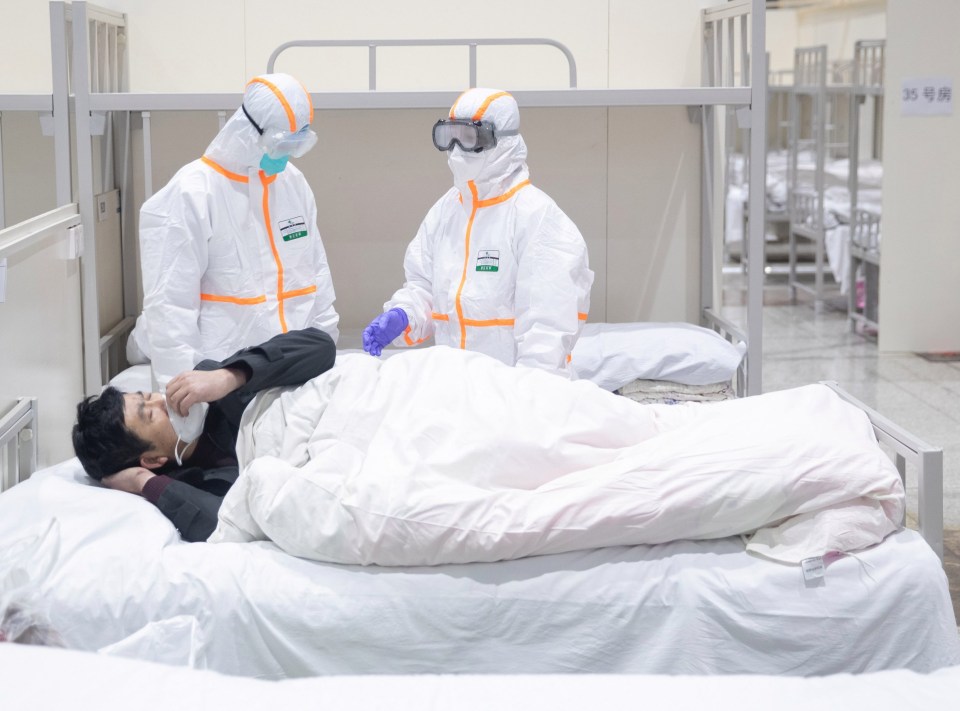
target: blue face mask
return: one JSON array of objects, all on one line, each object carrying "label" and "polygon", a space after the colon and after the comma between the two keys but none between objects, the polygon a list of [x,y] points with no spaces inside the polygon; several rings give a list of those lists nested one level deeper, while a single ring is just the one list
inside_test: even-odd
[{"label": "blue face mask", "polygon": [[290,156],[284,156],[278,159],[271,158],[268,154],[264,154],[260,163],[260,168],[267,176],[271,176],[280,173],[286,168]]}]

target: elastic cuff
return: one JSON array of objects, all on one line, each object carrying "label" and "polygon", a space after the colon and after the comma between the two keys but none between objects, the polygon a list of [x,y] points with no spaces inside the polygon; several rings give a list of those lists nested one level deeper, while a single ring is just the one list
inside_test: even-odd
[{"label": "elastic cuff", "polygon": [[146,482],[142,490],[141,495],[149,501],[156,505],[167,486],[174,480],[167,475],[155,475]]}]

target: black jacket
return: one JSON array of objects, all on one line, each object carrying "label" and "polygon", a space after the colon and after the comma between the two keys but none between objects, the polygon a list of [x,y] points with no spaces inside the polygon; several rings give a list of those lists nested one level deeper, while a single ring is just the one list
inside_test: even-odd
[{"label": "black jacket", "polygon": [[193,542],[206,540],[216,527],[218,512],[224,496],[239,475],[235,447],[241,418],[244,410],[258,392],[268,388],[280,386],[297,386],[330,369],[335,362],[335,345],[329,335],[313,327],[274,336],[264,344],[242,350],[223,361],[203,360],[194,369],[207,371],[230,367],[243,369],[247,376],[246,384],[218,401],[211,403],[197,447],[182,467],[168,464],[149,480],[143,491],[144,497],[154,503],[179,531],[184,540]]}]

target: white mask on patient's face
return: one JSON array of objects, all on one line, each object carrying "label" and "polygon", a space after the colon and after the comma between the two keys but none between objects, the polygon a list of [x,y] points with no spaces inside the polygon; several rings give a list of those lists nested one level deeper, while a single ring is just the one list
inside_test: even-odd
[{"label": "white mask on patient's face", "polygon": [[184,445],[184,452],[188,446],[199,437],[202,432],[205,420],[209,407],[208,403],[197,403],[191,406],[186,417],[181,416],[166,402],[166,395],[164,390],[163,395],[169,418],[174,430],[178,436],[178,440],[175,446],[175,457],[177,464],[182,466],[182,452],[180,448],[181,441]]}]

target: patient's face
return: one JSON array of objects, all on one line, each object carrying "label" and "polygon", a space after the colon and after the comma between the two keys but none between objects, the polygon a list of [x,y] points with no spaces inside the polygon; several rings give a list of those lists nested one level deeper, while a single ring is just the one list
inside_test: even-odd
[{"label": "patient's face", "polygon": [[138,436],[152,445],[149,454],[157,454],[172,458],[177,439],[177,436],[168,416],[164,399],[159,393],[145,393],[137,392],[124,394],[124,415],[125,425]]}]

